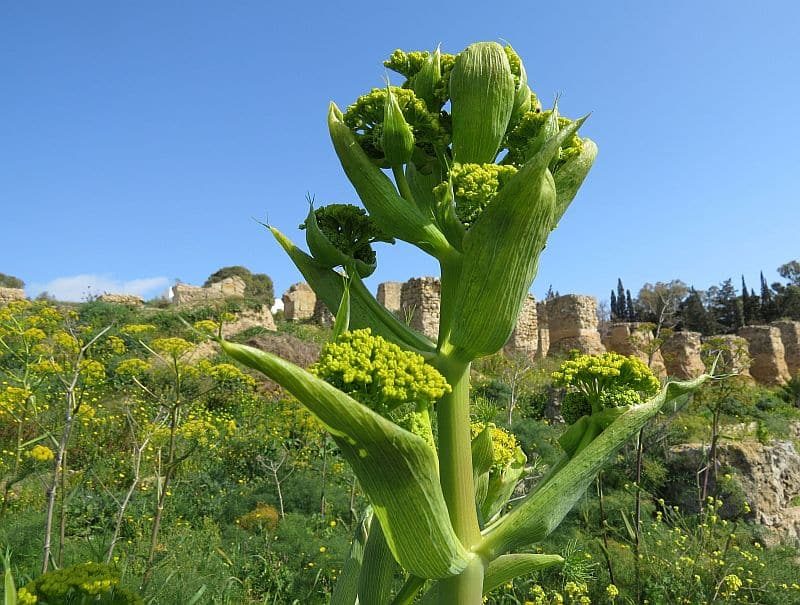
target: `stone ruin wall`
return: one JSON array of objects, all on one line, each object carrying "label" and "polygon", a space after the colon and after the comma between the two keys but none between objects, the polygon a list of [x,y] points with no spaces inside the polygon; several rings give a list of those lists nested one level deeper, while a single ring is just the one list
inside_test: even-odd
[{"label": "stone ruin wall", "polygon": [[800,373],[800,321],[784,320],[779,320],[769,324],[780,331],[780,337],[784,348],[785,360],[789,373],[794,376]]},{"label": "stone ruin wall", "polygon": [[538,358],[546,357],[549,351],[550,338],[549,337],[549,328],[546,301],[541,301],[536,304],[537,314],[537,322],[538,326],[537,333],[538,340],[536,353]]},{"label": "stone ruin wall", "polygon": [[598,329],[597,302],[595,297],[570,294],[561,296],[548,300],[546,305],[549,336],[549,351],[564,354],[576,349],[585,354],[601,354],[606,350],[601,340]]},{"label": "stone ruin wall", "polygon": [[643,323],[635,322],[621,322],[610,325],[602,341],[607,350],[623,355],[634,356],[648,364],[655,375],[663,379],[667,377],[667,370],[664,358],[660,350],[652,351],[654,336],[651,330],[642,328]]},{"label": "stone ruin wall", "polygon": [[523,304],[519,318],[510,338],[504,347],[504,353],[511,355],[524,355],[532,360],[537,354],[538,349],[539,331],[537,312],[537,304],[533,295],[528,294]]},{"label": "stone ruin wall", "polygon": [[670,337],[666,338],[661,348],[661,352],[668,376],[683,380],[687,380],[698,376],[704,373],[706,368],[701,355],[701,334],[697,332],[674,332]]},{"label": "stone ruin wall", "polygon": [[390,311],[400,316],[402,307],[402,294],[403,282],[384,282],[378,285],[377,294],[377,301]]},{"label": "stone ruin wall", "polygon": [[433,277],[423,277],[419,278],[413,278],[403,284],[401,289],[400,304],[401,318],[410,318],[409,325],[435,342],[438,337],[438,333],[440,313],[440,294],[441,288],[439,280]]},{"label": "stone ruin wall", "polygon": [[312,320],[319,325],[325,327],[332,327],[335,320],[335,315],[332,313],[321,299],[316,299]]},{"label": "stone ruin wall", "polygon": [[290,288],[283,294],[282,299],[284,306],[284,316],[287,321],[301,321],[313,319],[316,305],[316,295],[307,283],[300,282],[290,286]]},{"label": "stone ruin wall", "polygon": [[223,300],[229,298],[243,298],[246,286],[245,282],[238,276],[232,276],[205,287],[194,286],[186,284],[177,284],[172,287],[173,298],[172,303],[179,306],[196,305],[204,304],[213,301]]},{"label": "stone ruin wall", "polygon": [[13,301],[18,300],[25,300],[25,293],[23,289],[14,288],[10,288],[0,287],[0,305],[6,304]]},{"label": "stone ruin wall", "polygon": [[781,331],[778,327],[757,325],[744,327],[739,330],[739,336],[747,340],[751,361],[749,370],[753,378],[760,383],[768,385],[783,385],[791,378],[785,357],[785,349],[781,339]]}]

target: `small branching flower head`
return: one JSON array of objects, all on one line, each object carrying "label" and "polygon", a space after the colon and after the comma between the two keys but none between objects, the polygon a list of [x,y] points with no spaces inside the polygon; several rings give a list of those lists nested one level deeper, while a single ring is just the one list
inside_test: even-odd
[{"label": "small branching flower head", "polygon": [[116,367],[115,372],[116,376],[125,379],[139,378],[151,370],[151,364],[141,359],[136,358],[132,358],[123,361]]},{"label": "small branching flower head", "polygon": [[23,414],[26,406],[32,394],[29,390],[23,388],[12,386],[6,386],[0,393],[0,420],[6,421],[12,418],[18,418]]},{"label": "small branching flower head", "polygon": [[71,566],[49,572],[41,576],[19,590],[18,599],[20,603],[27,603],[106,602],[122,605],[143,605],[141,597],[120,586],[120,577],[106,565],[91,562]]},{"label": "small branching flower head", "polygon": [[299,228],[307,230],[306,239],[312,254],[319,263],[329,269],[338,266],[353,267],[361,277],[366,277],[374,271],[376,266],[376,256],[371,244],[378,242],[394,243],[395,239],[383,232],[367,214],[365,210],[356,206],[347,204],[331,204],[315,209],[311,208],[305,222]]},{"label": "small branching flower head", "polygon": [[[410,129],[414,145],[428,156],[435,157],[435,150],[445,148],[449,141],[448,135],[438,117],[429,111],[424,101],[416,96],[415,92],[410,89],[390,86],[383,89],[374,89],[369,93],[360,97],[346,109],[343,119],[345,124],[352,130],[365,153],[382,167],[390,167],[391,163],[384,145],[385,120],[388,114],[398,120],[401,118]],[[386,102],[393,102],[395,106],[387,112]],[[390,133],[389,140],[395,142],[394,136]],[[399,150],[389,150],[390,155]],[[389,128],[395,128],[393,123]]]},{"label": "small branching flower head", "polygon": [[439,49],[433,52],[423,51],[412,51],[408,52],[398,49],[383,63],[385,67],[402,75],[407,79],[404,88],[411,88],[419,98],[423,99],[431,112],[438,113],[449,98],[449,78],[456,59],[456,55],[441,53]]},{"label": "small branching flower head", "polygon": [[328,343],[323,347],[319,361],[311,368],[312,372],[379,413],[386,414],[404,404],[424,405],[432,403],[451,391],[451,387],[437,370],[426,363],[421,355],[403,350],[399,346],[371,333],[370,328],[344,332],[336,341]]},{"label": "small branching flower head", "polygon": [[53,450],[46,446],[40,445],[36,445],[28,451],[27,454],[28,457],[38,462],[48,462],[54,459],[54,454]]},{"label": "small branching flower head", "polygon": [[502,472],[516,459],[518,450],[521,446],[515,436],[510,432],[492,423],[485,424],[477,422],[471,423],[471,436],[474,439],[483,431],[488,427],[491,436],[492,450],[492,465],[491,470],[495,472]]},{"label": "small branching flower head", "polygon": [[167,337],[153,340],[151,344],[152,349],[158,353],[165,356],[176,360],[180,358],[193,348],[193,345],[184,339],[177,337]]},{"label": "small branching flower head", "polygon": [[448,187],[452,186],[456,216],[467,229],[472,224],[495,197],[510,178],[518,172],[515,166],[491,164],[468,164],[454,164],[450,171],[450,183],[446,182],[440,184],[434,189],[434,193],[442,195]]}]

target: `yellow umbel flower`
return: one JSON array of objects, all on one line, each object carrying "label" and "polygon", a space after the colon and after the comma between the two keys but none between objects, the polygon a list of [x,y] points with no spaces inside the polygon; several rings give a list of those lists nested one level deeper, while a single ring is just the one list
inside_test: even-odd
[{"label": "yellow umbel flower", "polygon": [[46,446],[40,445],[36,445],[27,452],[28,457],[39,462],[46,462],[50,461],[54,459],[54,454],[53,450]]}]

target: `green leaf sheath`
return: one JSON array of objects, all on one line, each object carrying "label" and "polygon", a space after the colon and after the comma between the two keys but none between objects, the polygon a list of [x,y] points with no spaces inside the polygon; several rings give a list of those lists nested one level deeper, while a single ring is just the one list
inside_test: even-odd
[{"label": "green leaf sheath", "polygon": [[696,388],[710,376],[705,375],[691,381],[668,383],[658,395],[643,404],[632,406],[614,421],[598,436],[566,463],[561,470],[542,487],[536,490],[511,512],[486,530],[484,542],[478,549],[483,555],[492,558],[508,551],[526,547],[543,539],[554,530],[582,495],[608,460],[654,416],[659,412],[666,403]]},{"label": "green leaf sheath", "polygon": [[526,575],[556,565],[562,564],[564,560],[560,555],[535,554],[511,554],[501,556],[490,562],[484,579],[483,590],[484,595],[519,576]]},{"label": "green leaf sheath", "polygon": [[491,468],[493,461],[493,444],[492,439],[491,430],[488,426],[472,440],[471,446],[473,469],[474,475],[476,476],[488,473]]},{"label": "green leaf sheath", "polygon": [[557,197],[554,221],[554,227],[565,213],[578,191],[594,162],[598,151],[595,143],[588,138],[582,140],[582,148],[579,155],[569,160],[557,170],[554,176]]},{"label": "green leaf sheath", "polygon": [[346,265],[349,259],[349,257],[335,247],[322,232],[319,227],[313,205],[310,204],[308,214],[305,221],[306,233],[306,241],[310,252],[313,257],[322,267],[329,268]]},{"label": "green leaf sheath", "polygon": [[355,605],[358,594],[358,586],[368,534],[373,515],[370,508],[356,526],[349,555],[340,574],[331,597],[330,605]]},{"label": "green leaf sheath", "polygon": [[359,605],[386,605],[389,601],[395,572],[397,565],[386,542],[379,520],[374,519],[371,525],[364,553],[364,559],[358,583],[358,593]]},{"label": "green leaf sheath", "polygon": [[555,212],[556,194],[554,183],[547,166],[563,142],[576,131],[584,120],[578,120],[549,139],[540,151],[523,166],[508,182],[467,233],[464,242],[463,264],[456,299],[459,312],[454,318],[450,339],[451,344],[473,358],[495,353],[506,343],[517,321],[524,299],[530,288],[538,265],[538,259],[552,227]]},{"label": "green leaf sheath", "polygon": [[507,56],[503,48],[495,42],[483,42],[473,44],[459,54],[450,76],[450,90],[452,122],[452,147],[454,162],[483,164],[494,161],[507,129],[515,101],[515,91],[514,82]]},{"label": "green leaf sheath", "polygon": [[442,578],[461,573],[473,557],[462,545],[451,524],[437,473],[436,453],[423,439],[401,428],[312,374],[272,354],[251,347],[221,341],[222,349],[238,362],[261,372],[282,386],[299,400],[327,429],[352,467],[380,522],[388,545],[399,564],[412,574],[426,578]]},{"label": "green leaf sheath", "polygon": [[421,213],[416,206],[401,197],[392,182],[369,158],[361,148],[350,129],[341,119],[341,112],[332,103],[328,118],[329,131],[338,157],[347,176],[373,220],[386,233],[417,246],[426,252],[438,258],[446,258],[452,255],[454,251],[444,236],[432,221]]},{"label": "green leaf sheath", "polygon": [[[436,348],[432,342],[403,323],[375,299],[357,275],[351,277],[350,294],[350,329],[371,327],[374,333],[400,345],[425,355],[433,352]],[[271,232],[317,295],[329,309],[336,309],[341,302],[344,289],[343,276],[332,269],[323,267],[310,256],[298,248],[282,233],[274,227],[270,227]]]}]

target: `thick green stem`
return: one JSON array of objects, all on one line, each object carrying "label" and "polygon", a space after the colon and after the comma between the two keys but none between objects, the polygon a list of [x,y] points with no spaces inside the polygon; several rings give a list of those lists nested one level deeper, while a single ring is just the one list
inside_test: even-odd
[{"label": "thick green stem", "polygon": [[[439,368],[452,388],[452,392],[441,399],[437,406],[440,472],[440,480],[445,500],[447,504],[451,523],[458,537],[466,548],[470,549],[479,543],[481,538],[475,503],[472,462],[469,405],[469,373],[470,363],[444,353],[440,358]],[[482,588],[485,563],[481,557],[476,557],[461,574],[442,582],[439,597],[439,604],[477,605],[482,602]]]},{"label": "thick green stem", "polygon": [[438,593],[438,605],[477,605],[483,603],[483,583],[487,565],[485,560],[481,557],[475,557],[461,574],[441,581]]}]

